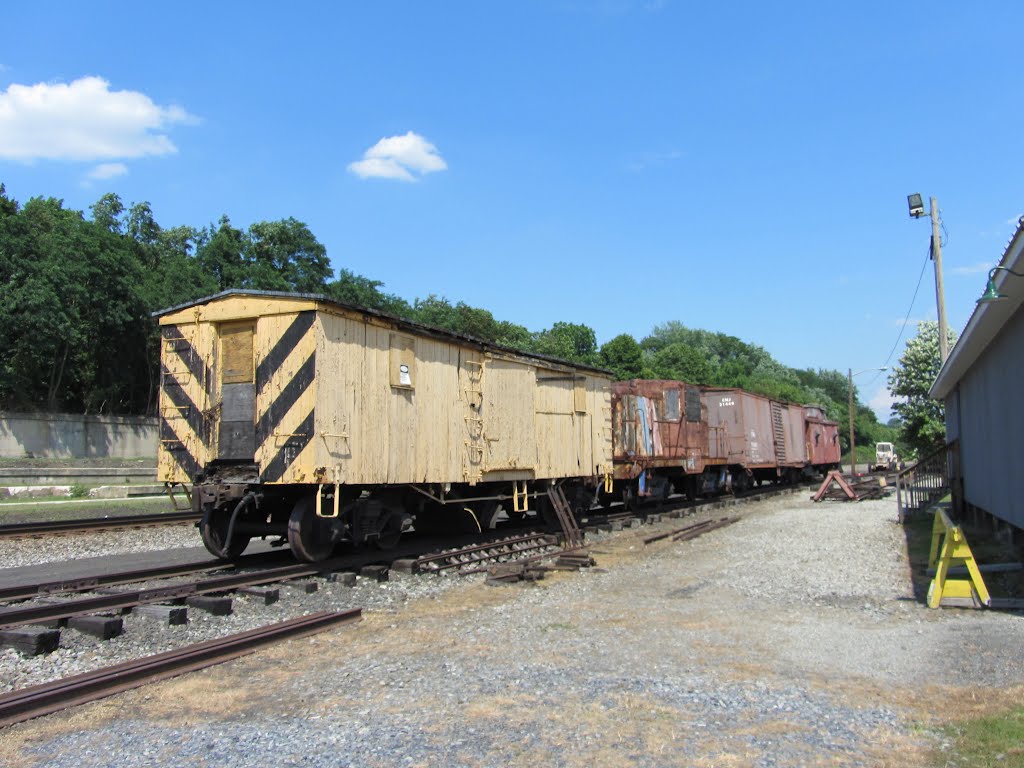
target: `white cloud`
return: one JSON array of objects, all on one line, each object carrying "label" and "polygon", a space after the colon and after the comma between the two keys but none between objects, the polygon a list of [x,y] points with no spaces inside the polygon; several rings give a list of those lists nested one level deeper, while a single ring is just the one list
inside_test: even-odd
[{"label": "white cloud", "polygon": [[951,270],[953,274],[968,275],[984,273],[987,273],[991,267],[990,262],[980,262],[973,265],[955,267]]},{"label": "white cloud", "polygon": [[128,170],[127,166],[122,163],[103,163],[95,167],[87,174],[87,178],[91,180],[105,180],[127,174]]},{"label": "white cloud", "polygon": [[174,153],[178,150],[163,131],[173,124],[194,124],[198,120],[179,106],[160,107],[144,94],[136,91],[111,91],[108,81],[98,77],[84,77],[69,83],[40,83],[30,86],[13,84],[0,93],[0,158],[30,162],[40,159],[82,161],[113,160]]},{"label": "white cloud", "polygon": [[895,399],[886,387],[881,387],[868,402],[868,405],[875,413],[883,423],[887,422],[891,417],[892,409]]},{"label": "white cloud", "polygon": [[412,182],[425,174],[447,169],[447,165],[435,146],[419,135],[410,131],[403,136],[384,137],[364,153],[363,159],[349,164],[348,170],[361,178],[386,178]]}]

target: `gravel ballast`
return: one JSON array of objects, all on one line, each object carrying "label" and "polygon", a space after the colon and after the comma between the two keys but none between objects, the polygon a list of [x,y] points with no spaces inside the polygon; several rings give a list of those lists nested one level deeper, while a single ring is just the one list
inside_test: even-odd
[{"label": "gravel ballast", "polygon": [[[72,762],[80,768],[111,765],[293,766],[643,766],[922,765],[938,741],[931,728],[950,715],[950,701],[1024,684],[1019,615],[954,609],[928,610],[915,600],[894,500],[816,504],[789,495],[754,505],[738,523],[689,542],[643,545],[643,537],[687,523],[673,520],[591,539],[598,568],[552,576],[538,583],[491,587],[478,578],[397,576],[385,584],[325,585],[309,598],[308,610],[363,606],[365,618],[359,625],[288,643],[237,661],[8,729],[0,740],[0,763],[30,766]],[[1,678],[19,687],[58,666],[65,674],[82,667],[100,642],[82,637],[48,657],[25,661],[12,652],[0,656]],[[230,619],[210,618],[158,630],[172,642],[191,633],[241,631],[251,621],[266,624],[288,608],[246,599]],[[109,643],[134,643],[130,631]]]}]

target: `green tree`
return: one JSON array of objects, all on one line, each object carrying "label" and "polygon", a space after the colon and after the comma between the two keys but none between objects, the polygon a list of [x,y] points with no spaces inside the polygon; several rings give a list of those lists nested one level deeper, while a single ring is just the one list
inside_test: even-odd
[{"label": "green tree", "polygon": [[[65,209],[61,200],[33,198],[21,209],[4,216],[0,224],[0,271],[0,401],[5,407],[118,412],[131,412],[138,407],[141,393],[134,385],[144,373],[144,347],[138,331],[144,326],[145,308],[137,293],[144,273],[116,225],[85,220],[81,212]],[[115,199],[107,198],[112,211]]]},{"label": "green tree", "polygon": [[125,209],[120,197],[114,193],[106,193],[90,207],[94,224],[114,234],[120,234],[123,230],[121,219]]},{"label": "green tree", "polygon": [[339,272],[338,279],[327,284],[325,291],[326,295],[338,301],[355,306],[382,311],[405,318],[411,317],[412,310],[408,302],[398,296],[379,290],[384,284],[380,281],[372,280],[343,268]]},{"label": "green tree", "polygon": [[[940,359],[937,322],[927,321],[919,324],[917,335],[907,341],[906,348],[897,365],[887,379],[890,391],[896,400],[892,409],[901,420],[901,435],[903,442],[921,456],[941,448],[945,442],[944,404],[929,397],[928,392],[940,369]],[[948,336],[950,349],[955,344],[956,336],[950,331]]]},{"label": "green tree", "polygon": [[709,384],[710,368],[705,357],[696,350],[683,343],[676,342],[662,348],[653,355],[651,362],[653,370],[658,378],[679,380],[694,384]]},{"label": "green tree", "polygon": [[586,325],[559,321],[553,324],[552,328],[535,333],[532,346],[534,352],[584,364],[594,364],[598,361],[596,335],[593,329]]},{"label": "green tree", "polygon": [[232,225],[227,215],[222,215],[216,228],[211,225],[200,232],[197,237],[196,257],[203,272],[212,277],[219,291],[245,287],[248,273],[248,269],[243,256],[247,246],[247,239],[245,233]]},{"label": "green tree", "polygon": [[605,343],[599,350],[600,364],[613,372],[617,380],[627,380],[642,377],[644,361],[643,351],[638,343],[632,335],[623,333]]},{"label": "green tree", "polygon": [[247,287],[263,290],[294,291],[305,293],[323,293],[332,274],[326,250],[304,223],[290,217],[282,220],[270,222],[258,222],[250,226],[248,233],[248,242],[244,254],[249,269],[246,277]]},{"label": "green tree", "polygon": [[528,351],[531,349],[532,335],[526,327],[518,324],[507,321],[497,321],[497,336],[494,340],[496,343],[522,351]]}]

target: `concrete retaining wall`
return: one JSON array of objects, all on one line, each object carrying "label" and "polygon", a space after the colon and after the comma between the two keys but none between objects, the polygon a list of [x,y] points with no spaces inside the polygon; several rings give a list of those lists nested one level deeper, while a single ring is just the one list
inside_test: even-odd
[{"label": "concrete retaining wall", "polygon": [[152,417],[88,416],[69,414],[22,413],[0,413],[0,457],[71,458],[152,458],[155,462],[158,440],[158,418]]}]

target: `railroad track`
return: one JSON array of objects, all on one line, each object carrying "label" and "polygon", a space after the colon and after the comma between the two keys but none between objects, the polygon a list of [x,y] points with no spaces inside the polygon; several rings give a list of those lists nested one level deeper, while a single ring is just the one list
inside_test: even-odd
[{"label": "railroad track", "polygon": [[339,561],[333,560],[315,564],[296,564],[247,572],[223,575],[195,581],[158,586],[53,602],[37,603],[0,609],[0,630],[15,627],[135,607],[143,605],[186,598],[193,596],[235,590],[240,588],[305,578],[336,570],[340,565]]},{"label": "railroad track", "polygon": [[252,630],[115,665],[98,670],[19,690],[0,696],[0,726],[6,726],[102,698],[152,682],[204,668],[252,653],[262,647],[288,639],[302,637],[360,619],[361,608],[342,612],[320,612]]},{"label": "railroad track", "polygon": [[502,562],[540,553],[555,553],[559,547],[557,537],[551,534],[534,533],[510,538],[419,557],[413,562],[412,573],[440,573],[451,570],[460,571],[477,568],[486,562]]},{"label": "railroad track", "polygon": [[97,531],[107,531],[167,525],[178,525],[197,522],[201,515],[190,511],[95,518],[89,518],[55,521],[19,523],[0,525],[0,539],[22,538],[55,535],[66,535]]}]

